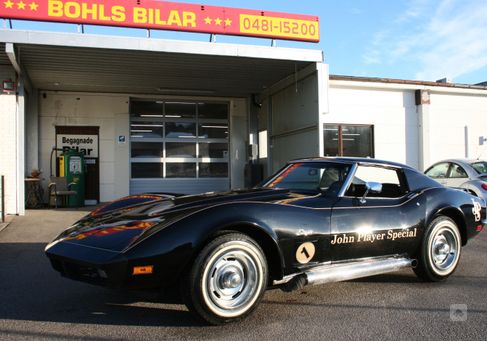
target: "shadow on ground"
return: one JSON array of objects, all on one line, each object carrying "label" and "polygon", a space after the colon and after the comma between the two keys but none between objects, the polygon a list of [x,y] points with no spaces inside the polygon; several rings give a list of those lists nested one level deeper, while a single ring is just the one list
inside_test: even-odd
[{"label": "shadow on ground", "polygon": [[44,254],[45,243],[1,243],[0,248],[0,266],[2,273],[0,284],[0,290],[2,301],[0,308],[0,319],[46,321],[72,323],[120,325],[171,326],[193,326],[204,325],[189,313],[183,305],[177,304],[178,300],[172,296],[168,297],[157,292],[149,291],[145,292],[108,289],[70,280],[62,277],[52,269],[47,258]]},{"label": "shadow on ground", "polygon": [[[0,319],[43,321],[105,325],[164,326],[203,326],[204,324],[190,314],[174,295],[166,296],[158,292],[148,291],[146,292],[108,289],[70,280],[62,277],[52,269],[47,258],[44,254],[45,243],[1,243],[0,248],[0,267],[2,271],[2,279],[0,283],[0,290],[3,302],[0,308]],[[420,281],[409,273],[389,274],[354,280],[349,283],[415,283]],[[296,300],[294,295],[289,295],[290,299],[279,300],[267,299],[262,303],[273,305],[289,305],[333,307],[333,304],[324,303],[302,302]],[[385,307],[363,306],[362,309],[383,309]],[[348,306],[339,304],[336,308]],[[358,308],[352,304],[349,308]],[[384,309],[396,309],[394,306]]]}]

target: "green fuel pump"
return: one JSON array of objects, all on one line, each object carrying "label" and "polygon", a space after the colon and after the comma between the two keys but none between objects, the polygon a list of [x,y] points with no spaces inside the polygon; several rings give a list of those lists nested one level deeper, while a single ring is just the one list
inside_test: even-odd
[{"label": "green fuel pump", "polygon": [[85,171],[84,173],[85,165],[83,154],[71,149],[64,151],[61,155],[59,161],[59,171],[61,177],[66,177],[67,183],[71,184],[70,189],[76,191],[77,195],[70,195],[68,199],[68,207],[80,207],[84,206],[85,194]]}]

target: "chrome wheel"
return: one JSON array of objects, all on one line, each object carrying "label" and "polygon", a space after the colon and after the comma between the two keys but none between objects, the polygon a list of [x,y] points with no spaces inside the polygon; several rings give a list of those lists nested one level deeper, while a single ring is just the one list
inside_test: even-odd
[{"label": "chrome wheel", "polygon": [[250,309],[261,295],[265,281],[264,277],[263,258],[258,248],[254,245],[246,241],[238,240],[234,240],[226,243],[212,253],[209,258],[204,269],[201,283],[203,299],[210,310],[217,315],[226,318],[240,316]]},{"label": "chrome wheel", "polygon": [[458,229],[454,223],[449,220],[444,220],[439,222],[434,227],[429,240],[429,255],[431,267],[434,272],[439,275],[448,275],[454,270],[458,262],[461,248],[460,241],[461,238],[459,234]]}]

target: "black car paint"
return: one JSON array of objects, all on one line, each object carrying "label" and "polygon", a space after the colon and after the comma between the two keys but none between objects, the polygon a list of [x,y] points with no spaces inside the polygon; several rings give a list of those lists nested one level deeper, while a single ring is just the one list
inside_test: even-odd
[{"label": "black car paint", "polygon": [[[402,169],[408,182],[424,180],[424,186],[409,184],[410,191],[400,198],[366,198],[365,204],[355,197],[339,197],[323,193],[312,193],[294,192],[284,189],[257,189],[158,199],[148,203],[125,207],[103,214],[87,216],[64,232],[46,247],[46,253],[51,260],[55,269],[68,277],[93,283],[111,286],[142,287],[169,287],[174,285],[204,245],[222,230],[237,230],[249,234],[260,243],[270,264],[272,279],[278,280],[285,276],[299,273],[316,265],[366,257],[396,254],[407,254],[414,259],[418,251],[425,228],[438,214],[443,213],[455,219],[461,230],[463,243],[478,233],[475,228],[478,223],[474,221],[472,211],[474,201],[481,201],[466,193],[446,188],[433,181],[422,179],[423,175],[407,167],[373,160],[374,164]],[[390,233],[405,231],[415,236],[394,240],[379,240],[332,245],[334,238],[341,235],[358,237],[359,228],[365,228],[369,233],[386,236]],[[316,248],[316,254],[310,262],[301,265],[296,258],[296,249],[304,242],[313,242]],[[133,266],[154,265],[154,273],[149,275],[132,275]],[[149,227],[127,231],[121,227],[131,223],[148,221],[154,224]],[[369,159],[345,159],[338,162],[351,163],[372,163]],[[317,159],[299,160],[299,162],[327,162]],[[485,219],[485,203],[482,203],[482,219]]]}]

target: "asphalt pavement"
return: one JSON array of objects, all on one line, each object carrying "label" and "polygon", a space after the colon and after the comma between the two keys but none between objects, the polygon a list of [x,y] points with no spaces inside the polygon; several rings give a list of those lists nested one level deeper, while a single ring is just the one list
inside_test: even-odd
[{"label": "asphalt pavement", "polygon": [[417,279],[411,270],[340,283],[309,287],[301,291],[286,293],[276,290],[268,291],[258,309],[243,322],[222,326],[208,326],[195,319],[183,305],[163,302],[156,293],[115,291],[65,279],[53,270],[43,252],[45,245],[68,225],[84,215],[85,211],[59,210],[32,210],[22,217],[16,217],[7,228],[0,232],[0,340],[156,340],[160,339],[263,340],[343,340],[417,340],[421,339],[442,340],[487,340],[487,231],[483,232],[465,247],[457,272],[446,281],[439,283],[426,283]]}]

